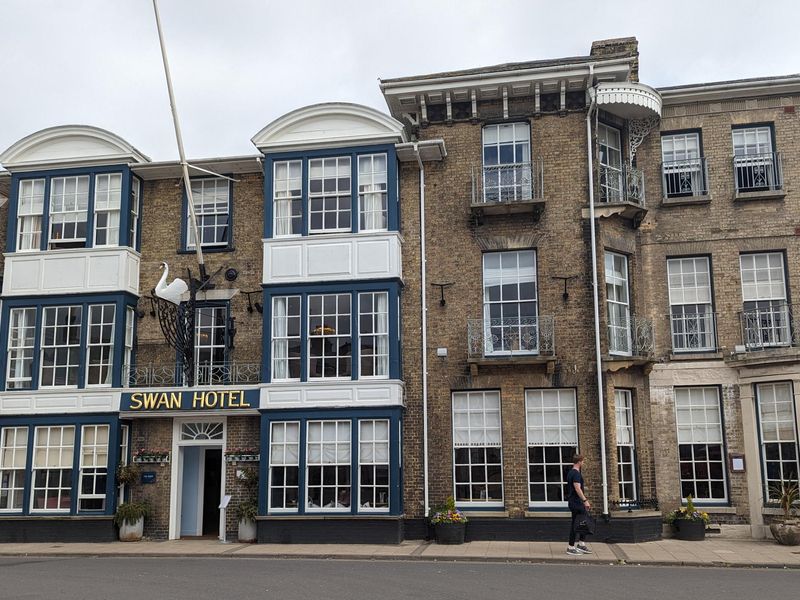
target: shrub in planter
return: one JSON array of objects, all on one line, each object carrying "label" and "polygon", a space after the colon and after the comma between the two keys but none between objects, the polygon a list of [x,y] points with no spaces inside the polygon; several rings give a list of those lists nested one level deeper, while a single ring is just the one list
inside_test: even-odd
[{"label": "shrub in planter", "polygon": [[800,545],[800,523],[795,506],[800,499],[800,488],[797,482],[788,481],[773,485],[770,491],[770,496],[777,499],[784,514],[769,525],[773,536],[779,544],[793,546]]},{"label": "shrub in planter", "polygon": [[434,508],[430,517],[430,522],[434,528],[436,540],[438,544],[454,545],[464,543],[467,518],[461,511],[456,508],[454,498],[450,496],[442,507]]},{"label": "shrub in planter", "polygon": [[238,530],[238,542],[255,542],[257,537],[256,518],[258,513],[258,506],[255,501],[249,500],[239,504],[237,508]]},{"label": "shrub in planter", "polygon": [[144,518],[149,515],[150,511],[149,506],[145,503],[132,502],[123,503],[118,507],[114,517],[114,521],[119,528],[119,535],[120,541],[138,541],[142,539]]},{"label": "shrub in planter", "polygon": [[672,525],[675,531],[675,536],[677,539],[690,541],[699,541],[704,539],[706,526],[709,521],[709,517],[708,513],[702,511],[698,511],[694,505],[691,494],[687,499],[687,505],[672,511],[665,517],[665,522]]}]

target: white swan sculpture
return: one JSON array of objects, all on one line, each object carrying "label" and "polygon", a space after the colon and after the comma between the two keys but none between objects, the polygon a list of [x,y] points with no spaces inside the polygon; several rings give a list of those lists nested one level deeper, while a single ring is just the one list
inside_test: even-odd
[{"label": "white swan sculpture", "polygon": [[169,268],[166,262],[162,262],[160,268],[163,269],[163,273],[159,281],[156,285],[154,289],[157,296],[174,304],[179,305],[183,294],[188,291],[188,286],[186,282],[179,278],[175,278],[169,285],[165,284],[169,272]]}]

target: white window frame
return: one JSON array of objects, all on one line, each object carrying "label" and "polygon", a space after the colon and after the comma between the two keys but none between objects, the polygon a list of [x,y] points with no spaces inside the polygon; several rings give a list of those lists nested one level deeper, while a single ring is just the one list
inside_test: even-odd
[{"label": "white window frame", "polygon": [[[302,318],[302,297],[298,295],[288,295],[284,296],[273,296],[271,315],[272,322],[271,333],[271,381],[300,381],[302,373],[302,332],[301,328]],[[298,356],[290,357],[290,349],[293,344],[299,349]],[[277,315],[279,303],[284,303],[283,315]],[[297,369],[297,377],[290,377],[293,363]],[[296,335],[291,335],[292,324],[296,329]],[[294,304],[296,311],[289,312]]]},{"label": "white window frame", "polygon": [[[711,276],[711,265],[708,257],[684,257],[667,259],[667,271],[670,308],[671,336],[673,352],[677,353],[694,352],[706,352],[716,350],[716,337]],[[695,312],[686,312],[686,306],[694,307]],[[680,345],[680,340],[684,340],[684,345]],[[705,308],[701,313],[700,307]]]},{"label": "white window frame", "polygon": [[[759,426],[758,428],[762,475],[761,479],[764,490],[764,498],[773,502],[778,500],[773,494],[775,486],[791,481],[797,482],[800,477],[800,444],[798,444],[798,427],[793,386],[791,382],[756,383],[756,408]],[[780,479],[769,476],[769,463],[778,463],[781,472]],[[777,445],[778,459],[768,459],[768,445]],[[795,459],[784,458],[785,445],[793,445]],[[786,392],[784,399],[779,397],[779,390]],[[785,476],[785,465],[789,465],[789,475]],[[778,404],[785,404],[784,411],[779,410]],[[788,408],[788,415],[784,414]]]},{"label": "white window frame", "polygon": [[[752,323],[759,339],[751,341],[748,337],[747,327],[745,327],[745,344],[754,347],[779,347],[792,345],[791,317],[788,303],[784,254],[779,252],[740,254],[740,277],[742,285],[743,310],[747,315],[757,311],[756,322]],[[756,265],[762,257],[767,262],[766,267]]]},{"label": "white window frame", "polygon": [[[228,307],[219,305],[196,306],[194,355],[195,369],[195,385],[215,385],[226,382],[227,370],[227,341]],[[208,352],[211,358],[201,365],[201,356],[203,352]],[[217,335],[222,331],[222,342],[217,341]],[[222,362],[216,359],[217,355],[221,350]],[[210,318],[210,325],[203,322],[206,318]],[[203,342],[203,336],[207,336],[208,343]],[[219,317],[221,311],[222,319],[220,324]]]},{"label": "white window frame", "polygon": [[[214,242],[201,242],[201,248],[226,248],[230,246],[231,240],[231,204],[230,181],[223,178],[200,178],[191,180],[192,192],[198,232],[202,240],[204,230],[211,228],[214,232]],[[194,231],[191,222],[187,198],[186,216],[187,248],[195,248]],[[216,241],[219,229],[224,231],[224,241]],[[207,226],[204,221],[207,217],[213,224]],[[209,196],[207,200],[207,195],[213,196],[213,200]]]},{"label": "white window frame", "polygon": [[[58,249],[64,244],[71,244],[66,247],[85,247],[88,232],[88,210],[90,179],[88,175],[79,175],[66,177],[54,177],[50,179],[49,223],[48,242],[48,249]],[[73,237],[54,238],[54,226],[59,225],[72,225],[75,229]],[[62,210],[55,210],[56,204],[55,200],[56,195],[57,182],[61,182],[63,193],[58,195],[63,197]],[[74,181],[75,189],[74,193],[67,193],[68,182]],[[78,236],[78,228],[82,222],[86,232],[83,237]],[[85,182],[85,192],[81,192],[81,182]],[[68,197],[71,199],[68,205]]]},{"label": "white window frame", "polygon": [[[532,196],[532,181],[530,125],[524,122],[485,125],[482,129],[483,202],[504,202],[530,200]],[[502,148],[510,146],[512,155],[511,162],[501,160]],[[496,156],[496,160],[487,156],[487,150],[491,150]]]},{"label": "white window frame", "polygon": [[[43,309],[41,332],[39,380],[39,388],[77,388],[79,384],[81,365],[80,359],[81,341],[81,335],[83,323],[82,305],[44,306]],[[50,367],[45,365],[45,355],[50,349],[54,352],[53,365],[52,363],[53,372],[48,385],[44,378],[45,369]],[[65,384],[56,384],[58,370],[66,368]],[[46,331],[48,327],[55,327],[53,344],[46,344],[47,335]],[[66,335],[67,343],[57,343],[59,335],[58,331],[66,328]],[[47,325],[49,311],[55,311],[56,315],[55,324],[51,326]],[[67,363],[58,363],[57,359],[59,352],[66,350],[67,358]],[[67,311],[68,318],[66,325],[59,325],[59,316],[63,311]],[[77,340],[69,344],[70,333],[77,329]],[[78,323],[69,323],[69,316],[77,315]],[[75,384],[68,383],[72,372],[75,372]]]},{"label": "white window frame", "polygon": [[[297,237],[303,235],[302,218],[303,200],[302,196],[303,166],[303,160],[285,160],[273,162],[273,237]],[[281,173],[285,169],[285,176]]]},{"label": "white window frame", "polygon": [[[35,347],[37,307],[22,307],[9,309],[9,330],[7,344],[6,390],[23,389],[31,389],[33,384],[33,365],[35,353]],[[27,364],[28,376],[12,375],[12,367],[26,371]],[[20,383],[28,385],[16,385]]]},{"label": "white window frame", "polygon": [[[120,217],[122,194],[122,173],[108,173],[95,175],[94,200],[94,224],[93,231],[94,247],[116,247],[120,245]],[[98,242],[98,234],[102,230],[106,235],[105,243]],[[105,215],[107,221],[103,227],[99,226],[99,215]],[[105,183],[101,187],[101,181]]]},{"label": "white window frame", "polygon": [[[6,496],[6,506],[0,504],[0,513],[21,513],[23,510],[25,479],[28,466],[28,452],[29,426],[0,427],[0,498],[4,492]],[[18,507],[13,506],[18,503]]]},{"label": "white window frame", "polygon": [[[353,499],[352,446],[352,420],[308,420],[306,424],[306,462],[305,493],[306,513],[333,512],[350,513]],[[320,492],[320,502],[324,501],[324,490],[331,487],[335,490],[334,495],[334,506],[329,507],[322,504],[312,507],[311,503],[310,490],[319,488]],[[321,467],[320,484],[312,486],[310,482],[310,471],[311,467]],[[326,467],[335,469],[335,482],[333,486],[324,484]],[[340,468],[346,468],[349,475],[347,484],[339,484]],[[316,462],[311,461],[311,445],[318,445],[320,458]],[[346,490],[348,495],[348,506],[336,506],[339,502],[339,495]],[[320,441],[312,440],[311,429],[315,425],[320,425]],[[325,447],[333,445],[335,460],[326,460]],[[333,426],[334,438],[326,440],[326,425]],[[346,431],[346,435],[341,436]]]},{"label": "white window frame", "polygon": [[[502,507],[504,503],[503,459],[501,395],[499,390],[493,391],[468,391],[452,392],[453,486],[453,496],[459,506]],[[489,468],[500,466],[500,483],[490,481]],[[473,468],[482,466],[484,470],[483,481],[473,481]],[[458,467],[466,468],[469,475],[469,481],[458,481]],[[500,500],[490,500],[490,486],[500,488]],[[499,463],[488,461],[489,449],[495,449],[499,455]],[[459,462],[457,458],[459,450],[468,450],[468,462]],[[469,488],[469,500],[461,499],[458,488],[465,486]],[[483,450],[483,460],[473,461],[472,450]],[[483,487],[483,500],[480,491],[476,500],[474,486]]]},{"label": "white window frame", "polygon": [[[725,441],[722,420],[722,404],[718,387],[713,386],[700,386],[696,387],[674,387],[678,450],[679,454],[679,480],[682,500],[686,502],[688,495],[683,495],[683,481],[691,481],[696,492],[698,482],[706,482],[709,486],[709,497],[699,497],[693,493],[694,502],[717,504],[728,502],[727,466],[725,456]],[[691,462],[694,474],[692,478],[683,479],[681,468],[683,462]],[[711,485],[712,481],[722,481],[723,497],[711,495]],[[717,461],[710,458],[708,452],[708,446],[719,446],[720,459]],[[720,463],[722,478],[711,477],[711,463]],[[691,461],[681,460],[681,446],[690,446]],[[705,461],[695,455],[695,446],[706,446],[706,456]],[[697,464],[704,464],[708,472],[706,477],[696,477]]]},{"label": "white window frame", "polygon": [[[302,500],[300,493],[300,431],[301,425],[300,421],[270,421],[270,447],[267,498],[269,513],[298,513]],[[286,493],[288,489],[296,489],[296,500],[297,504],[293,507],[286,507]],[[278,507],[273,505],[273,491],[278,489],[282,490],[283,506]],[[295,468],[297,485],[290,485],[286,484],[288,469]],[[283,469],[283,485],[276,485],[274,481],[274,469]],[[290,429],[294,432],[295,439],[290,439],[288,434]],[[282,439],[278,439],[277,430],[283,430]],[[295,459],[291,461],[291,451],[293,447]]]},{"label": "white window frame", "polygon": [[[106,424],[82,425],[81,433],[80,468],[78,487],[78,495],[77,512],[102,512],[106,509],[107,497],[107,482],[102,488],[102,493],[97,492],[98,479],[109,477],[108,468],[108,456],[110,445],[110,426]],[[82,504],[84,500],[88,501],[95,500],[102,500],[102,506],[98,508],[83,508]],[[83,493],[84,484],[87,480],[92,482],[93,493]],[[105,442],[100,441],[103,430],[105,434]]]},{"label": "white window frame", "polygon": [[[390,434],[391,424],[389,419],[360,419],[358,423],[358,440],[359,444],[358,465],[358,513],[389,513],[391,504],[391,470],[390,466],[391,454]],[[373,501],[376,497],[380,498],[380,493],[385,493],[385,506],[374,506],[366,507],[364,495],[367,490]],[[386,477],[386,485],[377,484],[379,470],[385,469]],[[371,472],[372,483],[364,483],[364,471]],[[385,436],[378,437],[382,432],[378,432],[379,424],[385,431]],[[379,458],[380,452],[385,452],[385,461]]]},{"label": "white window frame", "polygon": [[[484,253],[482,261],[484,329],[484,353],[488,356],[504,356],[514,354],[526,354],[535,355],[539,353],[537,254],[535,250],[522,250]],[[505,289],[511,285],[516,289],[514,297],[507,299],[503,296]],[[522,256],[531,256],[532,267],[521,267]],[[525,306],[533,305],[532,315],[519,316]],[[522,298],[524,286],[532,286],[532,295]],[[491,292],[494,288],[498,291],[499,299],[492,299]],[[492,317],[495,307],[499,307],[501,317]],[[498,263],[498,267],[489,267],[487,263],[496,259]],[[506,311],[510,309],[516,316],[505,317]]]},{"label": "white window frame", "polygon": [[[341,293],[311,294],[307,295],[307,374],[308,380],[350,380],[354,369],[352,353],[352,345],[354,341],[352,321],[352,306],[353,298],[351,292]],[[340,340],[350,339],[351,351],[350,355],[339,354]],[[326,376],[325,367],[327,359],[335,360],[336,370],[334,375]],[[326,297],[334,297],[336,306],[334,313],[328,313],[325,309],[325,301]],[[314,375],[311,367],[314,360],[322,360],[322,374]],[[346,317],[348,329],[346,334],[341,333],[338,328],[339,319]],[[313,298],[320,298],[320,314],[312,313],[312,302]],[[347,312],[339,312],[339,298],[348,298]],[[334,353],[330,355],[325,354],[326,344],[331,339],[334,344]],[[343,360],[350,363],[349,373],[339,371]],[[312,353],[312,345],[316,340],[323,352],[316,354]],[[312,318],[320,318],[322,324],[312,330],[311,322]],[[332,322],[337,326],[332,328],[325,324]],[[314,333],[318,328],[320,333]],[[325,331],[333,328],[332,332]]]},{"label": "white window frame", "polygon": [[[351,156],[336,156],[332,157],[308,159],[308,234],[318,234],[344,232],[352,232],[352,213],[353,209],[352,186],[353,186]],[[325,227],[325,215],[335,214],[336,227]],[[325,191],[325,181],[331,179],[335,181],[334,190]],[[322,227],[314,227],[315,214],[322,214]],[[347,226],[339,226],[340,216],[347,213]],[[320,201],[322,205],[322,210],[313,210],[314,201]],[[319,192],[314,190],[316,181],[321,181]],[[346,178],[348,187],[339,187]],[[315,175],[315,169],[320,169],[320,175]],[[326,206],[331,200],[335,207]]]},{"label": "white window frame", "polygon": [[[572,459],[579,449],[576,390],[568,388],[525,389],[526,436],[526,463],[528,467],[527,485],[529,507],[566,507],[568,492],[566,488],[568,471],[572,466]],[[548,467],[558,467],[561,475],[559,499],[551,500],[548,493],[548,486],[556,485],[548,476]],[[532,493],[534,485],[544,486],[545,500],[535,500]],[[542,448],[542,462],[531,462],[531,451],[535,448]],[[532,481],[533,468],[540,466],[544,475],[544,480]],[[547,459],[547,448],[556,448],[558,455],[558,462]],[[556,418],[547,416],[555,414]]]},{"label": "white window frame", "polygon": [[358,155],[359,231],[364,232],[388,231],[388,157],[386,153]]},{"label": "white window frame", "polygon": [[625,183],[623,173],[622,135],[620,129],[603,123],[598,123],[597,130],[597,137],[599,164],[605,171],[605,176],[600,178],[600,196],[602,202],[611,203],[617,203],[623,201],[625,197],[623,193]]},{"label": "white window frame", "polygon": [[41,250],[42,230],[45,196],[46,181],[43,177],[39,179],[24,179],[19,182],[17,209],[16,252],[33,252]]},{"label": "white window frame", "polygon": [[[72,507],[59,508],[64,497],[68,495],[71,505],[73,500],[74,482],[74,461],[76,425],[54,425],[52,426],[36,426],[34,432],[34,441],[32,463],[30,505],[30,513],[69,513]],[[45,508],[39,508],[35,507],[38,490],[44,490]],[[58,430],[58,444],[49,445],[50,431]],[[56,471],[59,485],[50,487],[50,471]],[[57,508],[47,508],[47,502],[54,490]],[[44,471],[45,485],[41,486],[37,484],[37,476],[40,471]],[[65,443],[65,432],[71,432],[71,440]],[[39,460],[40,452],[44,452],[44,461]],[[68,485],[64,485],[65,474]],[[42,444],[43,433],[46,438]]]},{"label": "white window frame", "polygon": [[[609,353],[613,355],[631,356],[633,352],[632,344],[629,277],[629,265],[627,256],[618,252],[605,251],[605,274]],[[622,269],[617,269],[618,260],[622,261]],[[621,317],[626,322],[618,323],[620,316],[618,312],[622,313]],[[624,348],[619,344],[624,343]]]},{"label": "white window frame", "polygon": [[141,181],[135,176],[131,178],[131,192],[130,219],[128,237],[128,246],[134,250],[137,244],[141,194]]},{"label": "white window frame", "polygon": [[[116,304],[96,304],[88,306],[89,319],[87,336],[86,341],[87,349],[85,357],[86,362],[85,383],[86,387],[111,387],[114,370],[114,355],[116,320]],[[97,367],[106,370],[105,381],[93,381],[90,377],[92,369]],[[93,359],[93,350],[99,352],[100,356]],[[95,337],[97,333],[100,337]]]},{"label": "white window frame", "polygon": [[[625,389],[614,389],[616,431],[618,490],[620,502],[634,503],[638,501],[638,477],[636,457],[635,426],[632,391]],[[629,498],[624,494],[625,487],[630,487],[632,493]],[[630,478],[625,473],[625,467],[629,467]],[[622,456],[627,453],[630,457]]]},{"label": "white window frame", "polygon": [[[389,357],[390,353],[389,332],[389,316],[388,312],[389,300],[388,292],[382,291],[358,293],[359,313],[359,334],[358,338],[359,348],[359,379],[389,379]],[[365,375],[364,364],[366,360],[370,366],[371,375]],[[369,348],[365,348],[364,343],[369,340],[373,343]]]},{"label": "white window frame", "polygon": [[133,357],[134,344],[135,322],[136,314],[133,307],[129,306],[126,309],[125,334],[123,360],[123,387],[130,387],[131,376],[134,372]]},{"label": "white window frame", "polygon": [[[662,164],[664,183],[664,188],[663,192],[665,197],[672,197],[692,195],[696,196],[705,193],[704,171],[701,157],[700,134],[696,132],[683,132],[661,136]],[[672,188],[677,182],[677,190]]]}]

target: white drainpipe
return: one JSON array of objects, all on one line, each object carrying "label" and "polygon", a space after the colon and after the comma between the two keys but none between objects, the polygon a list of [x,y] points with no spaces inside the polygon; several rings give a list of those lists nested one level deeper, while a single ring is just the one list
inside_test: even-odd
[{"label": "white drainpipe", "polygon": [[427,357],[427,311],[426,288],[426,248],[425,225],[425,175],[424,166],[419,153],[417,141],[413,145],[415,155],[419,166],[420,223],[420,239],[421,263],[420,267],[421,275],[421,314],[422,344],[422,382],[423,404],[423,476],[424,498],[424,514],[427,518],[429,511],[428,434],[428,380]]},{"label": "white drainpipe", "polygon": [[594,65],[589,65],[589,84],[593,86],[590,92],[591,102],[586,119],[589,191],[590,209],[590,227],[593,293],[595,348],[596,369],[597,375],[601,462],[603,503],[603,515],[608,517],[608,487],[607,470],[604,393],[601,348],[598,276],[597,262],[595,212],[593,176],[593,152],[591,118],[596,109],[596,88],[593,83],[593,73]]}]

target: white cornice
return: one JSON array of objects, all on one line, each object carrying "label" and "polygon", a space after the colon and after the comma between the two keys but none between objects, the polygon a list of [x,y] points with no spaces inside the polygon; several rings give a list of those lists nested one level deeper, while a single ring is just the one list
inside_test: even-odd
[{"label": "white cornice", "polygon": [[386,114],[366,106],[349,103],[323,103],[304,107],[287,113],[269,124],[250,139],[258,149],[265,152],[287,151],[320,148],[339,147],[361,144],[394,143],[405,141],[406,139],[402,124]]},{"label": "white cornice", "polygon": [[789,75],[779,77],[763,78],[734,81],[715,82],[662,88],[658,90],[662,97],[665,105],[689,102],[714,101],[737,98],[761,96],[794,95],[800,94],[800,75]]},{"label": "white cornice", "polygon": [[41,130],[19,140],[0,155],[0,164],[9,171],[17,171],[41,168],[53,168],[84,165],[94,165],[150,162],[149,158],[116,134],[100,128],[84,125],[64,125]]}]

